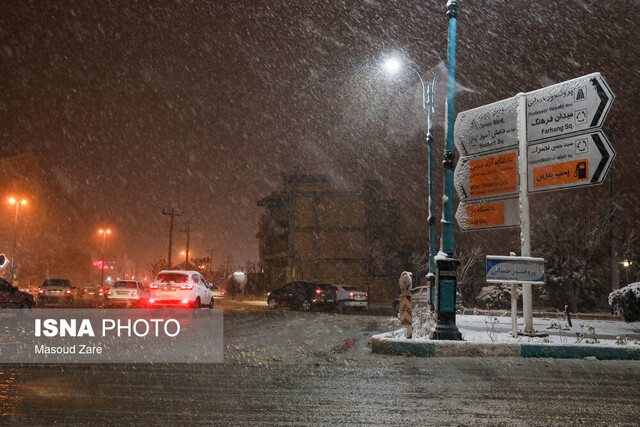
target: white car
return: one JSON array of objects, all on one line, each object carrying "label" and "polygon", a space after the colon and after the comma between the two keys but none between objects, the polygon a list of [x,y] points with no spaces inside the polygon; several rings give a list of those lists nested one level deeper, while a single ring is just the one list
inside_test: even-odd
[{"label": "white car", "polygon": [[213,308],[214,302],[214,298],[211,289],[212,285],[206,282],[202,275],[196,271],[170,270],[164,270],[159,272],[154,280],[149,286],[149,298],[148,303],[149,307],[170,306],[199,308],[203,306]]},{"label": "white car", "polygon": [[337,308],[340,312],[343,308],[352,307],[358,307],[364,309],[368,304],[368,293],[360,290],[352,286],[342,285],[335,285],[337,289]]},{"label": "white car", "polygon": [[106,293],[106,307],[115,307],[119,306],[126,307],[142,307],[146,305],[148,300],[148,293],[143,284],[134,280],[117,280]]}]

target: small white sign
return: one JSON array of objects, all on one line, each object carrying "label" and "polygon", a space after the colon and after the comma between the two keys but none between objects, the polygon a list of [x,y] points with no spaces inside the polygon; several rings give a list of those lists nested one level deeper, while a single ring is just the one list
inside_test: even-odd
[{"label": "small white sign", "polygon": [[486,283],[513,284],[544,284],[544,259],[540,258],[509,256],[500,256],[486,255]]}]

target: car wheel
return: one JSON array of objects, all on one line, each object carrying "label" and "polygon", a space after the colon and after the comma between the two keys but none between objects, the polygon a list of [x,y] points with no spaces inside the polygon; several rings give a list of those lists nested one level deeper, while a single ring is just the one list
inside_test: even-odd
[{"label": "car wheel", "polygon": [[272,299],[268,299],[267,304],[268,302],[268,307],[271,309],[276,309],[278,305],[276,300],[274,299],[276,298],[270,298]]},{"label": "car wheel", "polygon": [[201,306],[201,302],[200,297],[197,297],[193,304],[193,308],[196,309],[200,308]]},{"label": "car wheel", "polygon": [[306,300],[304,300],[302,304],[302,309],[307,312],[311,311],[312,307],[312,305],[310,301]]}]

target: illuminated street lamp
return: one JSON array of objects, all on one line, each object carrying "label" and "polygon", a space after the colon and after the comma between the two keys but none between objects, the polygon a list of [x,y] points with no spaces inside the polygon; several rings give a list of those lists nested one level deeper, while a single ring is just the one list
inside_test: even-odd
[{"label": "illuminated street lamp", "polygon": [[99,229],[98,233],[103,237],[102,249],[101,258],[101,287],[104,287],[104,269],[105,265],[104,256],[105,250],[106,236],[111,234],[111,230],[107,228],[108,229]]},{"label": "illuminated street lamp", "polygon": [[629,278],[629,270],[631,265],[633,264],[632,261],[626,260],[625,260],[621,262],[622,265],[625,270],[626,273],[627,285],[630,283]]},{"label": "illuminated street lamp", "polygon": [[[433,144],[434,140],[433,135],[434,90],[437,78],[437,71],[433,73],[433,79],[430,85],[426,86],[423,78],[420,72],[413,66],[408,63],[404,65],[418,76],[422,87],[422,106],[427,112],[427,137],[426,135],[428,150],[428,182],[429,188],[428,201],[429,217],[428,215],[429,233],[429,271],[427,276],[430,286],[430,301],[433,305],[434,297],[434,285],[436,268],[436,264],[434,259],[436,251],[436,233],[433,202],[434,198],[433,169]],[[384,66],[385,70],[391,74],[398,72],[403,67],[403,63],[394,58],[390,58],[385,61]]]},{"label": "illuminated street lamp", "polygon": [[26,199],[19,200],[11,196],[8,201],[10,205],[15,205],[14,235],[13,244],[12,256],[11,261],[11,274],[10,279],[12,285],[15,277],[15,264],[17,241],[17,234],[18,220],[19,206],[22,205],[24,206],[28,204]]}]

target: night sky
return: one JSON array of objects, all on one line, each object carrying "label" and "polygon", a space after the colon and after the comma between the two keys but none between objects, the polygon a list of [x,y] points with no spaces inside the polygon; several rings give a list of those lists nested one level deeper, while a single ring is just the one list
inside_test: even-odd
[{"label": "night sky", "polygon": [[[0,158],[35,151],[44,175],[69,198],[69,208],[82,218],[78,227],[89,235],[104,223],[117,230],[112,243],[123,254],[143,262],[166,257],[168,220],[160,211],[176,207],[184,213],[175,227],[180,230],[186,220],[192,220],[192,256],[204,256],[214,248],[214,263],[221,263],[228,254],[235,265],[257,259],[258,200],[281,186],[281,175],[297,168],[302,172],[327,173],[344,185],[367,178],[381,178],[389,195],[401,200],[406,220],[402,233],[407,237],[426,236],[426,148],[417,133],[426,128],[417,78],[406,71],[393,78],[384,75],[379,64],[391,54],[411,58],[424,73],[446,61],[446,1],[145,1],[3,1],[0,7]],[[589,73],[601,71],[618,97],[611,115],[624,136],[637,134],[640,91],[639,5],[638,1],[462,1],[458,26],[458,83],[457,112]],[[443,86],[438,86],[438,143],[442,144]],[[618,151],[627,172],[636,169],[636,158],[625,157],[625,148]],[[185,234],[175,233],[176,249],[184,246]]]}]

